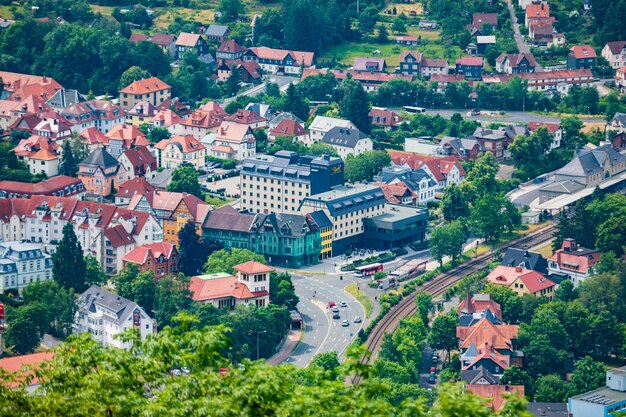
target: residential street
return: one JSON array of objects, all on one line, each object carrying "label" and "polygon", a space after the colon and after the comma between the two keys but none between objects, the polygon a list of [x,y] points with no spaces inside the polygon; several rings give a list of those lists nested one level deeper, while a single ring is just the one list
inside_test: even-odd
[{"label": "residential street", "polygon": [[[525,42],[523,37],[520,32],[520,25],[517,21],[517,19],[513,5],[511,0],[507,0],[507,5],[510,15],[514,32],[514,36],[518,49],[519,53],[529,53],[529,48]],[[536,68],[536,72],[544,72],[543,67],[537,62]]]}]

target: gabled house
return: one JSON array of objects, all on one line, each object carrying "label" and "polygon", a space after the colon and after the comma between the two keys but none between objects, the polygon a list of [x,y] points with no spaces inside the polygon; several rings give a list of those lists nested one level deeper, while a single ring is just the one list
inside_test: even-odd
[{"label": "gabled house", "polygon": [[61,196],[74,197],[80,199],[85,191],[84,187],[81,181],[75,178],[63,175],[59,175],[36,183],[28,183],[4,180],[0,181],[0,199],[9,198],[22,198],[26,199],[35,196]]},{"label": "gabled house", "polygon": [[103,148],[97,148],[86,157],[79,165],[78,177],[83,183],[88,193],[104,196],[112,194],[114,188],[130,179],[130,173],[127,173],[124,167],[111,155]]},{"label": "gabled house", "polygon": [[178,252],[174,244],[165,242],[156,243],[141,245],[127,253],[123,258],[124,270],[130,264],[136,264],[141,272],[153,271],[155,279],[169,275],[176,275],[178,271]]},{"label": "gabled house", "polygon": [[241,161],[247,158],[254,158],[256,155],[256,140],[254,136],[252,128],[248,125],[229,121],[223,121],[215,133],[207,135],[202,141],[209,149],[210,155],[224,159],[233,159]]},{"label": "gabled house", "polygon": [[626,66],[623,66],[615,71],[615,85],[618,90],[623,93],[626,91]]},{"label": "gabled house", "polygon": [[159,127],[168,129],[175,126],[183,123],[184,119],[182,118],[171,109],[163,109],[158,111],[150,121],[149,124],[155,127]]},{"label": "gabled house", "polygon": [[419,168],[413,171],[409,166],[398,166],[384,167],[379,175],[374,178],[377,182],[373,184],[380,186],[388,202],[396,204],[415,205],[425,205],[426,203],[435,199],[435,194],[439,188],[438,182],[432,177],[430,172],[427,169]]},{"label": "gabled house", "polygon": [[546,3],[541,2],[538,4],[535,3],[527,5],[525,12],[525,26],[528,27],[533,20],[547,19],[551,19],[550,12],[550,6]]},{"label": "gabled house", "polygon": [[138,126],[126,124],[120,124],[113,127],[106,135],[108,142],[106,146],[107,152],[117,159],[124,151],[137,147],[144,146],[146,147],[151,145],[144,133],[140,130]]},{"label": "gabled house", "polygon": [[472,36],[482,35],[483,28],[485,24],[489,24],[492,28],[497,28],[498,24],[498,17],[497,13],[474,13],[472,16],[472,23],[466,26]]},{"label": "gabled house", "polygon": [[157,167],[158,167],[156,159],[147,147],[141,146],[139,147],[125,150],[118,158],[118,162],[122,165],[128,174],[129,178],[144,177],[147,179],[152,179],[156,175]]},{"label": "gabled house", "polygon": [[26,139],[21,140],[17,146],[13,150],[18,160],[24,162],[28,167],[30,173],[34,175],[39,174],[44,174],[49,177],[52,177],[59,174],[59,170],[62,148],[55,142],[51,138],[34,135]]},{"label": "gabled house", "polygon": [[617,112],[610,121],[607,122],[606,129],[607,132],[611,132],[614,134],[626,132],[626,113]]},{"label": "gabled house", "polygon": [[486,151],[493,153],[497,160],[509,158],[508,147],[513,140],[513,138],[508,137],[504,129],[500,128],[496,130],[478,127],[472,136],[479,141]]},{"label": "gabled house", "polygon": [[469,57],[465,56],[456,60],[456,70],[457,74],[463,75],[466,80],[479,80],[482,78],[483,64],[483,57]]},{"label": "gabled house", "polygon": [[140,101],[135,104],[131,109],[127,110],[126,115],[126,123],[137,126],[147,123],[155,116],[158,111],[157,107],[151,103],[147,101]]},{"label": "gabled house", "polygon": [[404,119],[394,112],[383,108],[376,107],[372,107],[369,113],[371,120],[372,125],[379,127],[381,127],[386,131],[394,130],[402,123]]},{"label": "gabled house", "polygon": [[160,47],[164,54],[165,54],[172,58],[176,56],[176,37],[170,34],[166,34],[156,33],[151,36],[148,41]]},{"label": "gabled house", "polygon": [[497,324],[503,324],[501,306],[493,300],[491,294],[476,294],[471,297],[468,291],[465,298],[460,303],[458,307],[459,319],[459,326],[470,327],[485,317],[490,323]]},{"label": "gabled house", "polygon": [[516,347],[519,325],[494,324],[485,317],[469,327],[457,326],[456,333],[459,340],[459,349],[461,356],[462,370],[476,369],[482,366],[495,375],[500,375],[512,365],[522,367],[522,356]]},{"label": "gabled house", "polygon": [[169,130],[176,135],[192,135],[195,139],[200,140],[210,133],[215,132],[228,115],[218,103],[212,102],[208,102],[200,107],[181,123],[171,126]]},{"label": "gabled house", "polygon": [[576,152],[573,159],[563,167],[554,172],[554,177],[556,182],[569,181],[573,181],[588,187],[593,186],[626,170],[626,157],[613,149],[610,144],[606,144],[593,149],[581,149]]},{"label": "gabled house", "polygon": [[516,396],[523,399],[525,394],[525,389],[524,385],[512,385],[508,384],[504,385],[468,384],[464,384],[465,391],[473,394],[488,402],[485,404],[494,413],[500,412],[504,407],[506,402],[510,396]]},{"label": "gabled house", "polygon": [[40,115],[40,121],[34,128],[34,134],[40,136],[48,138],[60,144],[62,144],[65,139],[71,138],[73,125],[58,112],[47,112]]},{"label": "gabled house", "polygon": [[513,267],[518,266],[528,270],[533,270],[545,275],[548,273],[548,264],[546,259],[539,253],[517,248],[509,247],[504,254],[502,260],[502,265]]},{"label": "gabled house", "polygon": [[594,49],[589,45],[577,45],[570,48],[567,57],[567,70],[580,69],[589,69],[593,70],[595,68],[597,59],[597,55]]},{"label": "gabled house", "polygon": [[287,50],[275,49],[264,47],[254,47],[247,50],[244,55],[244,62],[249,61],[257,61],[264,72],[275,74],[282,74],[301,75],[301,69],[314,66],[315,64],[315,56],[313,52],[291,51]]},{"label": "gabled house", "polygon": [[353,71],[362,72],[385,72],[387,67],[386,62],[384,58],[366,58],[360,57],[358,58],[354,58],[353,66],[352,67]]},{"label": "gabled house", "polygon": [[216,60],[230,60],[243,59],[244,54],[247,48],[241,46],[234,40],[229,40],[222,42],[216,51]]},{"label": "gabled house", "polygon": [[550,150],[558,148],[561,146],[562,138],[563,131],[560,124],[555,123],[535,122],[531,122],[526,126],[530,133],[535,131],[540,127],[545,127],[550,133],[554,137],[550,146]]},{"label": "gabled house", "polygon": [[248,126],[252,129],[256,129],[267,128],[267,120],[251,110],[240,109],[231,115],[224,118],[224,122],[225,121]]},{"label": "gabled house", "polygon": [[212,304],[215,308],[233,308],[239,305],[249,305],[257,307],[266,307],[270,302],[269,296],[270,280],[270,275],[275,269],[255,261],[251,261],[233,267],[237,272],[235,277],[225,273],[210,274],[192,277],[189,289],[192,294],[192,299],[197,302],[204,302]]},{"label": "gabled house", "polygon": [[578,245],[574,239],[568,238],[563,241],[562,245],[548,261],[548,270],[551,277],[556,276],[559,280],[564,279],[568,279],[573,282],[576,287],[587,278],[593,274],[595,265],[600,259],[600,253],[598,250],[585,248]]},{"label": "gabled house", "polygon": [[401,52],[399,59],[399,73],[403,74],[419,76],[421,75],[421,65],[423,57],[422,53],[418,51],[407,51],[409,50]]},{"label": "gabled house", "polygon": [[395,43],[401,45],[412,46],[416,46],[420,43],[418,37],[414,36],[397,36],[395,39]]},{"label": "gabled house", "polygon": [[152,77],[135,81],[119,91],[119,105],[126,110],[133,108],[136,103],[142,101],[146,101],[156,106],[171,98],[171,86],[170,86],[156,77]]},{"label": "gabled house", "polygon": [[439,157],[400,151],[390,151],[391,164],[396,167],[405,167],[414,171],[422,169],[437,183],[437,191],[443,191],[444,188],[452,184],[460,184],[464,179],[466,173],[459,162],[454,157]]},{"label": "gabled house", "polygon": [[616,70],[625,66],[626,66],[626,41],[616,41],[614,42],[608,42],[604,47],[601,52],[601,56],[605,58],[613,69]]},{"label": "gabled house", "polygon": [[551,300],[554,296],[554,292],[556,284],[541,273],[533,270],[526,269],[522,266],[511,266],[499,265],[485,278],[489,282],[498,285],[503,285],[509,287],[518,295],[531,294],[538,297],[544,296]]},{"label": "gabled house", "polygon": [[188,135],[186,136],[175,136],[169,139],[162,140],[156,144],[155,148],[157,155],[158,166],[165,168],[178,168],[183,162],[191,164],[197,169],[202,169],[205,165],[206,147],[192,136]]},{"label": "gabled house", "polygon": [[144,195],[153,193],[157,188],[148,182],[145,177],[136,177],[118,185],[117,192],[115,195],[115,204],[122,207],[127,207],[134,195]]},{"label": "gabled house", "polygon": [[197,52],[198,56],[202,56],[208,53],[208,47],[205,41],[200,34],[181,32],[175,42],[176,50],[176,58],[181,59],[186,52],[193,51]]},{"label": "gabled house", "polygon": [[304,127],[295,120],[291,119],[283,119],[276,127],[269,131],[268,136],[268,140],[274,141],[279,137],[292,137],[296,141],[306,145],[310,145],[312,143],[308,132]]},{"label": "gabled house", "polygon": [[530,73],[534,72],[537,64],[533,54],[529,53],[525,53],[521,54],[501,54],[496,60],[496,71],[508,74]]},{"label": "gabled house", "polygon": [[330,117],[322,116],[317,115],[313,120],[309,126],[309,131],[313,142],[321,141],[326,133],[333,128],[338,127],[351,129],[355,129],[356,127],[353,123],[348,120]]},{"label": "gabled house", "polygon": [[478,139],[470,137],[468,138],[444,137],[441,141],[439,147],[436,152],[436,156],[452,156],[460,160],[475,160],[480,152],[485,152],[485,148]]},{"label": "gabled house", "polygon": [[205,35],[208,41],[220,44],[226,41],[227,38],[230,33],[229,27],[224,25],[211,24],[205,31]]},{"label": "gabled house", "polygon": [[344,159],[349,155],[357,156],[365,152],[373,150],[373,143],[369,136],[357,129],[348,128],[334,127],[327,132],[320,141],[332,146],[337,152],[340,157]]},{"label": "gabled house", "polygon": [[79,137],[83,145],[87,147],[89,153],[99,147],[104,147],[108,146],[108,137],[98,129],[95,126],[90,128],[86,129],[81,133]]}]

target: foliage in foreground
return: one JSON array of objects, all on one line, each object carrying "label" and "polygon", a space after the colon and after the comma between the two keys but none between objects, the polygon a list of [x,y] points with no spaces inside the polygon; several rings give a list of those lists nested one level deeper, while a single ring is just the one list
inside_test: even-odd
[{"label": "foliage in foreground", "polygon": [[[390,387],[374,377],[374,370],[358,361],[363,352],[360,348],[350,350],[346,361],[341,366],[313,366],[301,372],[291,365],[270,366],[264,362],[245,361],[233,368],[221,353],[228,345],[228,330],[221,326],[193,330],[194,317],[183,315],[177,318],[177,327],[167,328],[142,343],[134,333],[124,335],[135,342],[130,352],[101,347],[87,335],[74,336],[57,348],[53,359],[36,370],[43,395],[32,395],[21,389],[8,389],[14,382],[10,376],[0,376],[0,416],[185,416],[304,416],[323,415],[346,416],[414,416],[419,417],[494,416],[477,397],[463,395],[460,386],[444,385],[434,405],[427,410],[423,398],[408,398],[399,405],[392,405],[387,398]],[[500,415],[528,417],[522,400],[510,399]],[[346,382],[355,372],[366,376],[357,388]],[[189,373],[174,376],[172,369],[188,368]],[[220,368],[227,370],[222,376]]]}]

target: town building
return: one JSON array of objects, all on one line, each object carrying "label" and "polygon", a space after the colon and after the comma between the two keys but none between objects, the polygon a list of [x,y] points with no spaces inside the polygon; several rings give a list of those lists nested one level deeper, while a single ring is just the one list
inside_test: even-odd
[{"label": "town building", "polygon": [[93,152],[96,148],[100,147],[104,147],[108,146],[108,137],[96,127],[91,127],[86,129],[79,135],[79,139],[86,148],[89,153]]},{"label": "town building", "polygon": [[333,226],[333,224],[323,211],[318,211],[307,214],[307,219],[315,225],[319,231],[320,235],[321,247],[319,258],[320,261],[332,257]]},{"label": "town building", "polygon": [[36,369],[45,362],[49,361],[53,358],[53,354],[50,350],[46,352],[39,352],[30,354],[15,356],[11,356],[0,359],[0,369],[10,375],[13,379],[5,382],[7,388],[12,389],[19,389],[25,386],[26,392],[31,393],[35,392],[41,385],[34,371]]},{"label": "town building", "polygon": [[46,101],[46,105],[58,112],[66,121],[70,123],[72,132],[80,134],[85,130],[94,127],[105,133],[109,131],[112,127],[124,121],[124,113],[121,107],[107,100],[97,99],[89,100],[76,90],[60,89],[51,98]]},{"label": "town building", "polygon": [[272,142],[281,137],[288,137],[307,146],[312,144],[308,131],[299,123],[293,119],[283,119],[278,125],[269,131],[268,136],[268,140]]},{"label": "town building", "polygon": [[369,114],[373,126],[380,127],[387,131],[394,130],[405,120],[399,116],[396,112],[388,110],[378,107],[372,107]]},{"label": "town building", "polygon": [[58,176],[61,157],[60,154],[62,150],[58,143],[47,137],[33,135],[26,139],[21,140],[17,146],[13,150],[18,160],[23,162],[28,168],[30,173],[34,175],[39,174],[44,174],[48,177]]},{"label": "town building", "polygon": [[472,36],[479,36],[485,33],[484,27],[487,23],[491,26],[492,30],[498,27],[498,17],[497,13],[474,13],[472,16],[472,23],[466,26]]},{"label": "town building", "polygon": [[587,278],[593,274],[595,265],[600,259],[600,253],[598,250],[585,248],[578,245],[574,239],[568,238],[563,241],[562,245],[548,261],[548,269],[550,277],[554,277],[558,280],[568,279],[573,282],[574,286],[576,287]]},{"label": "town building", "polygon": [[436,150],[435,155],[440,156],[452,156],[460,160],[475,160],[479,154],[486,151],[485,147],[481,143],[478,139],[470,137],[466,138],[448,137],[444,136],[441,141],[438,148]]},{"label": "town building", "polygon": [[578,45],[571,47],[568,53],[567,60],[567,70],[582,69],[589,69],[593,70],[595,68],[597,59],[597,55],[595,51],[591,46],[587,45]]},{"label": "town building", "polygon": [[136,177],[118,185],[117,192],[115,195],[115,204],[122,207],[127,207],[130,203],[131,199],[136,195],[142,195],[150,193],[156,190],[156,187],[149,183],[145,177]]},{"label": "town building", "polygon": [[65,139],[70,139],[72,135],[72,131],[73,125],[58,112],[52,111],[39,114],[39,121],[34,128],[33,133],[36,135],[48,138],[60,144],[62,144]]},{"label": "town building", "polygon": [[387,204],[385,212],[376,216],[363,218],[363,244],[378,250],[389,250],[395,248],[403,247],[412,244],[423,244],[426,240],[426,233],[428,218],[428,210],[424,208],[411,207],[402,205],[391,204]]},{"label": "town building", "polygon": [[626,408],[626,367],[621,367],[607,370],[606,375],[606,382],[605,386],[589,392],[568,398],[568,409],[570,417],[606,417],[620,413]]},{"label": "town building", "polygon": [[492,35],[488,35],[490,36],[477,36],[476,43],[477,47],[476,49],[476,53],[481,55],[485,55],[488,49],[492,47],[495,47],[496,43],[496,36]]},{"label": "town building", "polygon": [[171,58],[175,57],[176,51],[176,44],[175,46],[176,38],[174,35],[168,34],[155,33],[147,40],[150,42],[160,47],[164,54],[165,54]]},{"label": "town building", "polygon": [[183,123],[185,119],[181,117],[172,110],[170,109],[163,109],[159,110],[149,122],[152,126],[157,127],[168,129],[176,125]]},{"label": "town building", "polygon": [[205,31],[205,35],[207,39],[207,41],[216,43],[220,44],[225,42],[230,33],[229,27],[224,25],[211,24]]},{"label": "town building", "polygon": [[542,2],[538,3],[532,3],[528,5],[525,10],[525,26],[529,27],[531,22],[543,19],[550,19],[550,8],[549,4]]},{"label": "town building", "polygon": [[157,107],[151,103],[147,101],[140,101],[135,104],[132,108],[126,111],[126,123],[131,124],[136,126],[140,126],[151,121],[158,111]]},{"label": "town building", "polygon": [[118,161],[124,168],[130,178],[143,177],[151,179],[156,175],[157,167],[157,160],[147,147],[140,146],[140,147],[128,149],[119,156]]},{"label": "town building", "polygon": [[613,149],[609,143],[592,149],[583,148],[578,150],[571,161],[563,167],[554,172],[554,179],[556,183],[561,183],[565,181],[572,181],[588,188],[599,184],[605,180],[614,177],[622,172],[626,171],[626,157]]},{"label": "town building", "polygon": [[452,184],[460,184],[464,179],[466,172],[458,161],[453,157],[440,157],[400,151],[391,151],[390,155],[392,166],[403,168],[413,171],[424,170],[428,175],[436,184],[437,191],[442,191],[448,186]]},{"label": "town building", "polygon": [[245,124],[240,124],[235,122],[223,121],[215,133],[207,135],[202,139],[202,143],[208,147],[210,155],[222,159],[233,159],[239,161],[249,158],[254,158],[256,155],[256,140],[252,128]]},{"label": "town building", "polygon": [[140,306],[133,302],[97,286],[93,285],[80,295],[76,301],[77,309],[74,326],[74,334],[90,333],[93,339],[103,346],[114,347],[126,350],[131,348],[133,342],[125,342],[116,336],[129,329],[134,328],[138,330],[142,340],[156,332],[156,323]]},{"label": "town building", "polygon": [[426,169],[420,169],[414,170],[405,166],[393,166],[389,167],[384,167],[380,174],[375,177],[373,185],[380,186],[386,198],[389,203],[409,205],[418,205],[423,206],[435,199],[435,194],[439,189],[438,182],[434,180]]},{"label": "town building", "polygon": [[496,71],[508,74],[531,73],[535,72],[537,63],[532,53],[523,53],[521,54],[501,54],[496,60]]},{"label": "town building", "polygon": [[267,120],[259,115],[259,114],[250,110],[240,109],[231,115],[224,118],[224,121],[236,123],[242,125],[250,126],[249,127],[254,130],[263,128],[267,128]]},{"label": "town building", "polygon": [[109,196],[117,186],[130,179],[130,175],[120,163],[103,148],[97,148],[86,157],[79,165],[78,178],[84,185],[87,192],[101,196]]},{"label": "town building", "polygon": [[513,266],[499,265],[486,276],[486,281],[498,285],[506,286],[512,289],[517,295],[522,296],[526,294],[530,294],[538,297],[544,296],[551,300],[554,296],[554,292],[556,284],[541,273],[533,270],[528,270],[521,266]]},{"label": "town building", "polygon": [[171,98],[171,86],[170,86],[156,77],[152,77],[136,81],[135,81],[119,91],[120,95],[119,105],[125,110],[132,109],[139,101],[146,101],[156,106]]},{"label": "town building", "polygon": [[50,255],[42,251],[40,245],[29,243],[14,241],[0,242],[0,292],[4,294],[8,291],[13,291],[21,294],[23,289],[28,285],[33,283],[52,279],[52,259]]},{"label": "town building", "polygon": [[55,79],[45,76],[41,76],[4,71],[0,71],[0,77],[3,83],[3,89],[2,98],[10,98],[14,100],[22,99],[31,95],[39,95],[43,94],[50,98],[57,90],[63,88]]},{"label": "town building", "polygon": [[344,159],[349,155],[357,156],[363,153],[373,150],[373,141],[364,133],[358,129],[354,128],[350,128],[334,127],[324,134],[321,142],[332,146],[340,157]]},{"label": "town building", "polygon": [[247,48],[241,46],[234,40],[227,40],[222,42],[216,51],[216,60],[232,60],[243,59],[243,56]]},{"label": "town building", "polygon": [[478,57],[466,56],[456,60],[456,74],[463,75],[466,80],[479,80],[482,78],[483,64],[483,57]]},{"label": "town building", "polygon": [[270,302],[269,294],[270,282],[270,275],[275,269],[255,261],[250,261],[233,267],[236,271],[236,276],[231,276],[225,273],[210,274],[192,277],[189,289],[194,301],[211,303],[215,308],[234,308],[238,305],[249,305],[257,307],[266,307]]},{"label": "town building", "polygon": [[525,389],[524,385],[512,385],[508,384],[504,385],[482,384],[464,384],[465,391],[473,394],[485,400],[487,408],[496,413],[502,410],[510,396],[514,395],[524,399]]},{"label": "town building", "polygon": [[192,136],[189,135],[185,136],[175,136],[169,139],[162,140],[156,144],[155,148],[157,156],[158,166],[164,168],[177,168],[183,163],[188,163],[192,165],[197,169],[203,169],[205,165],[205,157],[207,154],[206,147]]},{"label": "town building", "polygon": [[262,71],[257,61],[248,61],[244,62],[240,59],[234,60],[219,60],[217,64],[217,69],[218,81],[226,82],[234,73],[241,82],[249,84],[259,84],[262,80]]},{"label": "town building", "polygon": [[614,135],[617,134],[626,132],[626,113],[617,112],[609,122],[608,120],[606,127],[606,131]]},{"label": "town building", "polygon": [[515,138],[509,136],[504,128],[492,129],[478,127],[475,131],[472,136],[479,141],[486,151],[493,153],[497,160],[508,159],[509,156],[508,147]]},{"label": "town building", "polygon": [[616,69],[614,79],[616,88],[622,93],[626,92],[626,66]]},{"label": "town building", "polygon": [[356,127],[353,123],[348,120],[335,118],[331,117],[321,116],[317,115],[313,120],[309,126],[309,130],[312,142],[318,142],[322,140],[325,134],[335,127],[356,129]]},{"label": "town building", "polygon": [[199,198],[190,194],[155,190],[151,193],[140,195],[138,194],[132,197],[128,205],[128,209],[135,210],[148,213],[156,218],[162,224],[163,234],[163,241],[169,243],[178,244],[178,232],[189,222],[194,223],[198,235],[202,235],[201,227],[208,213],[213,208]]},{"label": "town building", "polygon": [[341,159],[327,156],[318,157],[302,156],[290,151],[279,151],[273,156],[245,160],[240,174],[240,191],[241,195],[240,204],[241,209],[254,213],[269,213],[273,212],[297,214],[302,200],[307,197],[329,191],[332,187],[344,184],[344,164]]},{"label": "town building", "polygon": [[352,69],[353,71],[364,72],[386,72],[387,65],[384,58],[367,58],[359,57],[354,59]]},{"label": "town building", "polygon": [[175,245],[167,242],[157,242],[159,243],[145,244],[137,247],[124,255],[123,259],[123,268],[126,269],[130,263],[138,266],[140,272],[153,271],[154,277],[159,278],[168,275],[176,275],[178,271],[178,253]]},{"label": "town building", "polygon": [[546,259],[539,253],[517,248],[509,247],[504,254],[502,260],[502,265],[513,267],[519,266],[527,270],[531,270],[536,271],[544,275],[548,275],[548,264]]},{"label": "town building", "polygon": [[206,42],[200,34],[181,32],[175,42],[176,52],[176,58],[181,59],[185,53],[191,51],[195,51],[199,57],[200,57],[208,53],[208,46]]},{"label": "town building", "polygon": [[418,37],[414,36],[397,36],[395,39],[395,43],[399,45],[413,46],[417,46],[419,43],[419,41]]},{"label": "town building", "polygon": [[63,175],[59,175],[36,183],[26,183],[6,180],[0,181],[0,198],[29,198],[34,195],[41,196],[59,196],[72,197],[80,199],[85,194],[85,189],[82,182],[78,179]]},{"label": "town building", "polygon": [[552,142],[550,146],[550,150],[555,149],[560,147],[562,142],[563,131],[560,124],[555,123],[537,122],[529,122],[527,126],[528,132],[532,133],[540,127],[545,127],[549,132],[553,138]]},{"label": "town building", "polygon": [[315,65],[315,56],[313,52],[291,51],[289,50],[275,49],[264,47],[252,47],[245,52],[244,57],[244,61],[257,61],[264,72],[274,74],[301,75],[302,68],[311,67]]},{"label": "town building", "polygon": [[169,130],[176,135],[191,135],[198,140],[200,140],[210,133],[215,132],[228,115],[218,103],[213,102],[209,102],[199,107],[196,111],[191,113],[189,117],[182,122],[171,127]]},{"label": "town building", "polygon": [[608,42],[604,47],[601,52],[601,56],[607,60],[612,68],[616,70],[625,66],[626,66],[626,41],[616,41],[614,42]]},{"label": "town building", "polygon": [[476,294],[470,297],[469,291],[460,303],[458,307],[459,321],[459,326],[470,327],[485,317],[490,323],[497,324],[503,324],[501,305],[493,300],[492,294]]},{"label": "town building", "polygon": [[114,157],[117,158],[126,150],[137,147],[146,146],[151,146],[151,144],[144,134],[139,128],[138,126],[126,124],[120,124],[113,127],[109,132],[104,135],[107,137],[106,144],[106,151]]},{"label": "town building", "polygon": [[528,91],[537,91],[549,94],[557,92],[563,95],[567,95],[571,87],[575,85],[581,87],[589,87],[593,85],[594,79],[591,70],[587,69],[581,69],[577,70],[558,70],[547,72],[521,73],[517,75],[523,81],[527,81],[528,85]]}]

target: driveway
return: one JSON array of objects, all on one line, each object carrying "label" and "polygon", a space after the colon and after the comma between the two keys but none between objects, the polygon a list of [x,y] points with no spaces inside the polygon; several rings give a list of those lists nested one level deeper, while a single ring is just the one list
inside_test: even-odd
[{"label": "driveway", "polygon": [[[520,32],[520,25],[517,21],[517,19],[513,5],[511,0],[507,0],[507,6],[509,10],[511,20],[514,32],[514,36],[518,49],[519,53],[529,53],[529,48],[525,42],[523,37]],[[536,72],[544,72],[543,67],[537,63],[536,66]]]}]

